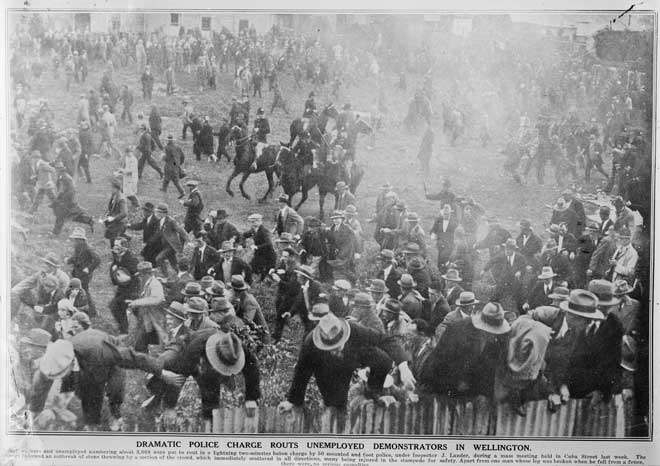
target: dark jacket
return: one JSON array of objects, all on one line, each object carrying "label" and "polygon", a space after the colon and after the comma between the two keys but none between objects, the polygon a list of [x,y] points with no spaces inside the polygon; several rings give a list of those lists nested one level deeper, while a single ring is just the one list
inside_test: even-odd
[{"label": "dark jacket", "polygon": [[[113,285],[118,287],[117,292],[126,295],[137,296],[139,285],[139,280],[137,276],[137,270],[138,260],[131,251],[126,251],[119,259],[113,252],[113,261],[110,268],[110,275]],[[119,268],[123,268],[131,276],[131,280],[125,284],[121,284],[117,281],[113,272],[113,267],[115,265]]]},{"label": "dark jacket", "polygon": [[221,247],[224,241],[228,241],[234,238],[235,242],[239,243],[241,239],[241,234],[235,226],[227,220],[220,220],[214,224],[209,233],[209,241],[216,249]]},{"label": "dark jacket", "polygon": [[521,291],[521,281],[514,276],[518,272],[523,273],[527,263],[524,257],[516,251],[512,267],[509,259],[504,252],[491,259],[484,267],[484,271],[491,271],[492,274],[499,289],[500,297],[511,294],[515,295]]},{"label": "dark jacket", "polygon": [[[232,257],[230,271],[230,275],[243,275],[247,284],[252,284],[252,270],[249,264],[239,257]],[[225,282],[223,270],[224,258],[220,256],[218,260],[213,264],[211,274],[216,280]],[[226,283],[226,285],[230,285],[230,283]]]},{"label": "dark jacket", "polygon": [[202,154],[208,155],[213,154],[214,144],[213,131],[211,125],[204,123],[201,128],[199,134],[198,145],[200,150]]},{"label": "dark jacket", "polygon": [[553,300],[547,296],[552,293],[553,288],[558,286],[555,279],[550,286],[548,294],[545,293],[545,286],[542,280],[538,280],[530,291],[527,300],[530,309],[534,309],[540,306],[549,306]]},{"label": "dark jacket", "polygon": [[188,232],[201,230],[202,221],[201,214],[204,207],[200,192],[195,189],[190,194],[187,200],[184,201],[183,206],[187,209],[185,214],[184,223],[184,229]]},{"label": "dark jacket", "polygon": [[168,304],[174,301],[183,303],[184,297],[182,293],[187,283],[195,281],[195,279],[190,272],[186,272],[179,276],[175,276],[170,279],[163,284],[164,290],[166,294],[166,301]]},{"label": "dark jacket", "polygon": [[195,280],[199,280],[208,274],[208,270],[212,268],[217,263],[219,256],[218,250],[207,244],[204,249],[203,257],[199,247],[195,247],[191,260],[190,269]]},{"label": "dark jacket", "polygon": [[165,147],[164,166],[164,173],[169,176],[173,176],[180,177],[182,167],[185,161],[185,157],[183,152],[180,147],[173,143],[169,142]]},{"label": "dark jacket", "polygon": [[270,231],[262,224],[256,231],[252,229],[249,230],[243,234],[243,238],[252,238],[257,249],[255,250],[251,266],[253,270],[258,273],[263,272],[267,272],[270,268],[274,268],[276,261],[276,255],[272,241]]},{"label": "dark jacket", "polygon": [[[74,251],[74,255],[68,258],[67,263],[72,265],[72,269],[71,276],[74,278],[78,278],[82,281],[89,280],[95,269],[100,265],[101,261],[99,255],[89,247],[88,243],[85,243],[81,248]],[[82,272],[86,267],[88,272]]]},{"label": "dark jacket", "polygon": [[516,238],[516,243],[518,247],[518,252],[524,256],[529,262],[533,259],[535,255],[541,252],[543,245],[543,243],[540,237],[533,233],[532,232],[527,240],[526,244],[523,244],[524,239],[522,233]]},{"label": "dark jacket", "polygon": [[[490,398],[493,394],[495,372],[497,367],[502,364],[507,352],[507,335],[492,335],[475,328],[470,318],[449,324],[442,338],[442,343],[437,345],[424,364],[420,377],[420,381],[431,393],[455,396],[461,395],[470,396],[483,395]],[[484,337],[488,340],[485,344],[481,344]],[[464,385],[463,390],[459,391],[459,385]]]},{"label": "dark jacket", "polygon": [[146,261],[154,262],[156,257],[160,250],[161,246],[161,242],[159,221],[153,214],[148,217],[145,217],[138,222],[134,222],[127,227],[132,230],[142,230],[143,247],[141,254]]},{"label": "dark jacket", "polygon": [[[402,272],[393,265],[385,282],[386,288],[387,286],[389,296],[393,297],[397,297],[401,294],[401,290],[398,282],[401,278]],[[376,275],[375,279],[384,279],[384,270],[380,270]]]},{"label": "dark jacket", "polygon": [[313,374],[326,407],[346,408],[347,403],[347,397],[352,375],[355,369],[368,366],[371,370],[368,383],[369,387],[374,394],[380,393],[386,376],[390,370],[393,362],[397,365],[404,361],[408,361],[409,357],[400,346],[396,337],[377,332],[350,321],[350,336],[344,347],[342,358],[333,357],[329,352],[317,349],[313,342],[312,334],[307,335],[302,345],[297,363],[294,372],[293,380],[288,395],[288,400],[293,404],[299,406],[303,404],[309,380]]},{"label": "dark jacket", "polygon": [[297,274],[292,270],[286,270],[284,274],[279,275],[280,279],[278,286],[275,302],[275,305],[278,316],[281,316],[284,312],[288,312],[291,308],[301,292],[300,285],[297,280]]},{"label": "dark jacket", "polygon": [[173,218],[167,216],[162,228],[160,228],[161,244],[162,251],[169,247],[178,253],[182,253],[184,245],[188,239],[187,234]]},{"label": "dark jacket", "polygon": [[113,193],[108,205],[108,216],[114,217],[113,222],[105,222],[105,237],[109,239],[111,238],[115,238],[119,235],[124,232],[127,221],[127,208],[125,196],[121,193],[115,194]]}]

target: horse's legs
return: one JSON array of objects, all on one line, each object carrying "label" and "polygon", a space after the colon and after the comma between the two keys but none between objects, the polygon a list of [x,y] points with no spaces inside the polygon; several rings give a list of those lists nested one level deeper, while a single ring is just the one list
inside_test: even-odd
[{"label": "horse's legs", "polygon": [[298,211],[303,203],[307,200],[309,187],[303,182],[302,186],[301,187],[301,198],[299,202],[295,208],[296,211]]},{"label": "horse's legs", "polygon": [[229,177],[227,181],[226,187],[226,191],[229,195],[233,197],[234,193],[231,188],[231,184],[234,178],[238,176],[239,173],[235,167],[232,173]]},{"label": "horse's legs", "polygon": [[244,171],[241,180],[239,184],[239,187],[242,194],[245,199],[249,200],[252,198],[245,192],[244,188],[244,184],[247,179],[250,175],[250,171]]},{"label": "horse's legs", "polygon": [[260,202],[266,202],[267,199],[269,195],[272,195],[272,192],[274,188],[273,171],[269,169],[268,168],[265,172],[268,182],[268,190],[260,200]]}]

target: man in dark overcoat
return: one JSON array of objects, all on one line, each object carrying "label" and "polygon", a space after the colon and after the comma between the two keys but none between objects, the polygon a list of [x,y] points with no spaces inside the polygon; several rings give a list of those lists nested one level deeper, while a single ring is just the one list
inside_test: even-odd
[{"label": "man in dark overcoat", "polygon": [[260,214],[251,214],[248,218],[251,228],[247,232],[243,233],[243,239],[251,238],[254,244],[250,247],[255,251],[251,265],[253,272],[260,274],[262,280],[266,277],[270,269],[275,267],[276,259],[276,255],[272,240],[270,231],[262,224],[263,216]]}]

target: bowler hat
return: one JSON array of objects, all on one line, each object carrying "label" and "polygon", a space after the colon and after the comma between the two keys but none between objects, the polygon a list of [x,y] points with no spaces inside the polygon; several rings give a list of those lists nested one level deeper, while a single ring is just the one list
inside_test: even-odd
[{"label": "bowler hat", "polygon": [[398,316],[401,312],[402,306],[401,304],[398,300],[394,299],[388,299],[385,303],[381,308],[381,310]]},{"label": "bowler hat", "polygon": [[220,297],[224,296],[225,292],[225,287],[223,283],[218,281],[214,281],[212,285],[209,287],[205,288],[205,291],[208,296],[213,297]]},{"label": "bowler hat", "polygon": [[45,257],[41,258],[42,261],[54,267],[59,267],[60,265],[59,261],[54,253],[48,253]]},{"label": "bowler hat", "polygon": [[408,265],[408,269],[413,270],[421,270],[425,268],[425,265],[423,261],[418,257],[413,257],[410,261]]},{"label": "bowler hat", "polygon": [[204,298],[200,297],[191,297],[185,305],[185,312],[192,314],[202,314],[208,311],[208,303]]},{"label": "bowler hat", "polygon": [[73,231],[69,237],[71,239],[76,239],[87,240],[86,235],[84,228],[80,227],[75,227]]},{"label": "bowler hat", "polygon": [[143,210],[147,212],[153,212],[154,208],[154,207],[153,203],[149,202],[145,202],[142,207]]},{"label": "bowler hat", "polygon": [[287,203],[289,202],[289,197],[288,195],[283,193],[278,198],[278,202]]},{"label": "bowler hat", "polygon": [[442,275],[441,277],[446,281],[458,282],[462,282],[462,279],[458,270],[456,269],[449,269],[446,274]]},{"label": "bowler hat", "polygon": [[338,181],[335,186],[335,191],[343,190],[348,188],[348,185],[343,181]]},{"label": "bowler hat", "polygon": [[371,297],[368,293],[358,292],[355,296],[353,300],[353,304],[356,306],[371,306],[372,302]]},{"label": "bowler hat", "polygon": [[557,274],[553,272],[553,271],[552,267],[548,266],[544,266],[540,275],[538,275],[538,279],[546,279],[551,278],[557,276]]},{"label": "bowler hat", "polygon": [[166,214],[168,213],[168,208],[167,204],[161,203],[156,207],[156,212]]},{"label": "bowler hat", "polygon": [[559,286],[560,287],[555,287],[552,291],[548,296],[550,299],[557,300],[567,300],[569,297],[570,292],[568,288]]},{"label": "bowler hat", "polygon": [[186,321],[186,312],[185,307],[181,302],[173,301],[169,306],[165,308],[165,312],[170,315],[181,321]]}]

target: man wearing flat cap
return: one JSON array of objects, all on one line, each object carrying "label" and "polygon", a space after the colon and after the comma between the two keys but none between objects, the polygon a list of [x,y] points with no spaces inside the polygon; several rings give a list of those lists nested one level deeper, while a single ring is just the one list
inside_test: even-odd
[{"label": "man wearing flat cap", "polygon": [[148,353],[148,344],[161,344],[168,340],[163,310],[163,306],[165,303],[165,296],[163,287],[159,280],[155,278],[154,270],[150,262],[142,262],[138,264],[138,272],[140,276],[142,287],[141,293],[137,299],[130,301],[128,308],[133,311],[138,321],[134,347],[137,352]]},{"label": "man wearing flat cap", "polygon": [[279,404],[278,409],[281,413],[289,411],[295,406],[303,406],[307,386],[310,378],[314,376],[325,406],[345,411],[347,406],[349,387],[353,373],[358,368],[367,366],[371,368],[368,384],[371,393],[376,397],[381,394],[386,375],[390,372],[393,363],[397,366],[403,385],[410,389],[414,388],[415,380],[408,366],[409,358],[395,337],[366,328],[354,322],[342,319],[330,313],[320,319],[313,331],[306,336],[301,348],[287,399]]},{"label": "man wearing flat cap", "polygon": [[472,313],[470,318],[462,319],[448,326],[442,337],[442,342],[438,344],[423,365],[420,376],[420,382],[430,393],[454,397],[464,397],[484,396],[490,399],[493,395],[496,368],[506,356],[507,346],[507,337],[510,327],[504,316],[504,310],[499,303],[488,303],[479,311]]},{"label": "man wearing flat cap", "polygon": [[183,205],[186,210],[184,221],[184,228],[187,233],[196,233],[201,230],[203,221],[201,215],[204,205],[199,188],[199,180],[190,179],[186,182],[186,186],[190,189],[188,199],[182,202]]},{"label": "man wearing flat cap", "polygon": [[253,272],[260,274],[262,281],[267,275],[269,270],[275,266],[277,256],[273,245],[270,231],[263,225],[263,216],[260,214],[252,214],[247,218],[251,228],[242,235],[244,239],[251,238],[253,243],[250,247],[255,251],[251,265]]}]

